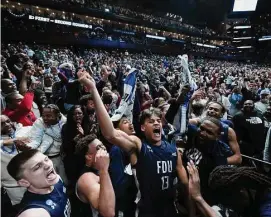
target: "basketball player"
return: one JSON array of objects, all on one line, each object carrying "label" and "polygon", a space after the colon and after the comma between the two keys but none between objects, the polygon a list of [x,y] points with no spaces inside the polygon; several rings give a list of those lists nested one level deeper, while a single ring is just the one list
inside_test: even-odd
[{"label": "basketball player", "polygon": [[28,188],[20,204],[21,208],[18,217],[69,217],[71,212],[70,203],[66,195],[66,189],[63,184],[63,182],[55,171],[52,161],[45,155],[35,149],[31,149],[18,154],[13,158],[12,158],[7,167],[8,172],[17,181],[20,186]]},{"label": "basketball player", "polygon": [[139,217],[173,217],[178,216],[174,203],[175,197],[175,186],[177,183],[177,176],[186,187],[188,190],[188,180],[186,172],[183,166],[181,157],[175,146],[171,145],[166,140],[161,140],[162,126],[161,117],[163,116],[159,110],[146,110],[142,112],[140,120],[141,128],[146,138],[143,142],[137,137],[133,135],[129,135],[120,130],[114,129],[112,122],[103,104],[94,82],[87,72],[79,71],[78,73],[78,77],[81,83],[89,90],[92,95],[99,124],[103,135],[109,142],[118,146],[134,157],[133,163],[136,168],[137,177],[139,182],[139,186],[141,194],[141,199],[139,205]]},{"label": "basketball player", "polygon": [[76,154],[82,159],[84,159],[85,163],[82,169],[81,174],[77,182],[76,187],[76,194],[80,201],[91,206],[92,217],[96,217],[100,216],[107,217],[115,217],[115,196],[108,170],[109,164],[109,155],[106,151],[105,147],[100,140],[97,139],[95,134],[91,134],[79,140],[76,146]]},{"label": "basketball player", "polygon": [[[225,114],[225,108],[220,102],[212,101],[207,105],[206,111],[207,109],[206,116],[209,117],[213,117],[219,119],[221,122],[223,127],[223,131],[221,135],[220,140],[229,145],[233,153],[233,155],[227,158],[227,164],[230,165],[237,165],[241,164],[242,160],[239,144],[238,145],[236,134],[234,130],[230,127],[226,121],[222,119],[224,112]],[[195,119],[190,119],[189,122],[191,124],[196,125],[200,124],[201,120],[201,118],[193,118]]]}]

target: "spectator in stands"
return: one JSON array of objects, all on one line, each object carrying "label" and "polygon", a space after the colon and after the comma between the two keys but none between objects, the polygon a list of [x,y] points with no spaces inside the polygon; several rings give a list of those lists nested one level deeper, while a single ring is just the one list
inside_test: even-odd
[{"label": "spectator in stands", "polygon": [[31,142],[27,145],[34,149],[38,149],[42,153],[48,156],[52,161],[54,165],[56,171],[60,176],[65,184],[68,184],[63,163],[60,154],[60,149],[62,142],[61,135],[61,131],[62,127],[66,122],[66,117],[61,114],[59,109],[55,104],[50,104],[43,107],[42,117],[37,119],[33,125],[30,134]]},{"label": "spectator in stands", "polygon": [[36,117],[34,113],[32,111],[32,105],[34,97],[34,94],[32,89],[28,89],[30,90],[23,96],[21,94],[17,93],[13,93],[6,97],[6,102],[7,106],[5,110],[4,109],[3,114],[7,115],[13,122],[21,123],[24,126],[32,126],[35,121],[36,121]]},{"label": "spectator in stands", "polygon": [[84,95],[80,100],[80,105],[84,108],[84,112],[87,116],[88,115],[91,128],[90,131],[90,133],[97,135],[99,131],[99,129],[97,119],[95,112],[95,109],[93,99],[91,95],[92,94],[87,94],[89,95]]},{"label": "spectator in stands", "polygon": [[240,111],[241,107],[241,102],[243,97],[240,92],[240,89],[238,87],[234,87],[233,91],[232,92],[229,97],[229,102],[230,100],[231,105],[229,113],[232,117],[233,116],[239,111]]},{"label": "spectator in stands", "polygon": [[266,135],[265,133],[266,136],[267,132],[271,126],[271,105],[268,105],[267,109],[266,110],[263,114],[264,121],[265,131]]},{"label": "spectator in stands", "polygon": [[[14,205],[19,204],[21,200],[26,189],[19,186],[15,179],[10,176],[8,172],[6,167],[12,158],[19,153],[19,150],[26,150],[29,148],[25,145],[31,141],[30,139],[25,136],[29,134],[31,127],[24,127],[20,124],[13,123],[6,115],[0,115],[1,123],[1,141],[0,139],[1,147],[1,185],[7,193],[8,196],[13,206]],[[7,211],[12,212],[12,209]]]},{"label": "spectator in stands", "polygon": [[[233,117],[232,122],[233,120],[234,127],[240,147],[241,153],[250,156],[261,156],[264,148],[265,137],[264,124],[263,116],[258,112],[255,110],[253,101],[249,100],[248,100],[244,102],[244,104],[243,109]],[[256,137],[254,136],[257,135]]]},{"label": "spectator in stands", "polygon": [[89,120],[88,116],[83,113],[84,110],[78,105],[72,107],[69,111],[67,115],[67,122],[63,125],[61,134],[62,140],[62,144],[61,148],[63,159],[66,174],[68,179],[70,183],[70,185],[74,186],[78,178],[79,172],[77,166],[78,168],[78,160],[75,155],[75,150],[76,144],[80,138],[85,137],[83,136],[89,135],[91,126],[89,124]]},{"label": "spectator in stands", "polygon": [[16,92],[17,90],[16,85],[12,80],[8,79],[1,79],[1,110],[4,110],[6,107],[5,97],[6,97],[11,94]]},{"label": "spectator in stands", "polygon": [[270,91],[267,89],[265,89],[261,91],[260,94],[260,101],[255,103],[255,109],[259,111],[261,114],[265,113],[269,104],[269,99]]}]

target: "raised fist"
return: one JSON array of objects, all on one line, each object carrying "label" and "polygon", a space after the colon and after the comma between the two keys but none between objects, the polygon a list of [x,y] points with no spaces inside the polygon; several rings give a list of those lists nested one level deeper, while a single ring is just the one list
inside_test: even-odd
[{"label": "raised fist", "polygon": [[96,168],[100,171],[108,171],[109,163],[110,162],[109,158],[109,154],[107,153],[108,152],[102,149],[99,149],[96,154],[95,160],[95,164]]}]

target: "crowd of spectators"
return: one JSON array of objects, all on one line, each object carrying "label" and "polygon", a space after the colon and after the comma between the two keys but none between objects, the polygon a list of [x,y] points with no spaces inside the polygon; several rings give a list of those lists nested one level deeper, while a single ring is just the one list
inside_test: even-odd
[{"label": "crowd of spectators", "polygon": [[[104,12],[107,10],[107,12],[119,15],[146,21],[151,23],[160,25],[164,27],[172,27],[177,29],[186,30],[191,32],[195,32],[200,34],[211,35],[217,35],[217,33],[209,28],[205,27],[203,28],[199,28],[184,22],[182,20],[178,19],[177,20],[171,17],[166,16],[167,13],[157,12],[158,11],[148,10],[143,8],[139,8],[139,5],[135,8],[130,8],[124,7],[120,5],[119,6],[112,2],[100,1],[77,1],[69,0],[68,4],[74,5],[78,5],[82,7],[87,7],[92,9],[96,9],[101,11]],[[67,3],[66,1],[60,0],[56,0],[54,1],[59,3],[63,2]]]},{"label": "crowd of spectators", "polygon": [[[170,44],[183,45],[178,43],[178,39],[189,44],[187,51],[195,52],[206,55],[218,55],[222,57],[226,55],[236,55],[230,50],[225,50],[222,48],[208,48],[203,46],[199,46],[195,43],[209,44],[210,45],[224,46],[229,44],[229,41],[217,41],[215,40],[211,41],[197,37],[177,34],[170,32],[163,31],[152,29],[146,27],[138,26],[116,22],[97,18],[82,16],[75,14],[66,12],[47,10],[42,8],[29,10],[25,7],[12,9],[8,7],[2,10],[3,16],[2,28],[6,30],[29,32],[32,31],[32,34],[37,33],[35,32],[49,35],[52,34],[66,37],[70,37],[74,40],[86,39],[96,39],[109,41],[126,42],[126,43],[153,46],[162,46]],[[37,16],[68,21],[78,22],[84,24],[92,25],[92,29],[87,29],[58,24],[50,22],[40,22],[36,20],[29,20],[27,16],[31,14],[33,16]],[[146,37],[146,34],[150,34],[154,36],[158,36],[167,38],[167,40],[161,40]],[[24,16],[17,17],[21,14],[24,14]],[[177,43],[173,41],[177,39]]]},{"label": "crowd of spectators", "polygon": [[[71,47],[60,47],[19,44],[2,44],[1,55],[1,179],[3,216],[10,216],[17,211],[26,186],[28,190],[21,205],[26,213],[26,195],[33,194],[44,194],[37,190],[39,185],[24,173],[17,171],[28,167],[27,162],[14,171],[18,160],[25,156],[41,156],[46,155],[68,189],[67,193],[71,202],[72,216],[89,216],[92,210],[93,217],[97,217],[97,212],[102,216],[134,216],[138,207],[140,216],[183,216],[197,212],[201,216],[209,217],[220,216],[270,217],[270,191],[271,183],[270,174],[271,152],[270,138],[271,130],[271,65],[265,65],[194,58],[185,56],[164,56],[148,53],[131,53],[127,51],[113,50],[86,49]],[[174,191],[174,206],[171,195],[175,176],[161,176],[176,170],[180,183]],[[46,201],[46,206],[35,205],[52,213],[59,201]],[[48,183],[55,175],[55,171],[46,169],[47,157],[44,166]],[[141,195],[141,200],[137,196],[138,182]],[[110,164],[108,158],[107,151],[110,156]],[[128,169],[131,162],[132,168]]]}]

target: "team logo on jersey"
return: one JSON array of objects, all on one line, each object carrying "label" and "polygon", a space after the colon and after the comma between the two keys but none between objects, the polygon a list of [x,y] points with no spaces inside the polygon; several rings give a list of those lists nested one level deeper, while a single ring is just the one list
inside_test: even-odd
[{"label": "team logo on jersey", "polygon": [[63,192],[66,193],[66,189],[63,185]]},{"label": "team logo on jersey", "polygon": [[171,156],[177,156],[177,153],[175,152],[171,154],[173,155]]},{"label": "team logo on jersey", "polygon": [[56,205],[56,203],[55,203],[51,200],[50,199],[46,201],[46,205],[50,206],[52,209],[55,209]]}]

